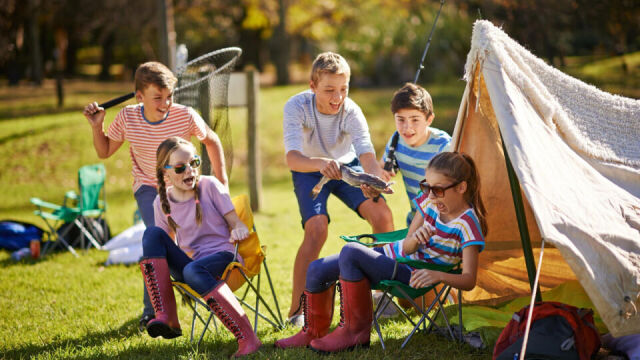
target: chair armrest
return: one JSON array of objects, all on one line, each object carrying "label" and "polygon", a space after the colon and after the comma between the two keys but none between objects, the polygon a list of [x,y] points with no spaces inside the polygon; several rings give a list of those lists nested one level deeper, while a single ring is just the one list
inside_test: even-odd
[{"label": "chair armrest", "polygon": [[366,246],[377,246],[395,242],[403,239],[407,236],[408,230],[407,228],[390,232],[372,234],[365,234],[350,236],[341,236],[339,237],[348,242],[356,242]]},{"label": "chair armrest", "polygon": [[38,207],[42,208],[46,208],[54,210],[58,210],[63,207],[62,206],[46,202],[36,197],[32,197],[29,201]]}]

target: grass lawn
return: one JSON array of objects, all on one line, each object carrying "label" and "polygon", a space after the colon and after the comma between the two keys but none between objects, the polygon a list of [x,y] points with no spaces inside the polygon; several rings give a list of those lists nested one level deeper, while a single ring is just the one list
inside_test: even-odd
[{"label": "grass lawn", "polygon": [[[179,314],[185,336],[172,340],[153,339],[137,332],[137,323],[141,310],[142,280],[137,266],[103,266],[108,253],[91,249],[77,258],[66,252],[55,253],[37,261],[29,259],[16,263],[11,260],[9,251],[0,251],[0,267],[3,274],[0,290],[0,359],[75,359],[132,358],[189,359],[226,358],[237,349],[230,333],[225,330],[207,335],[199,349],[190,344],[187,333],[190,320],[187,306],[179,305]],[[67,190],[76,189],[76,173],[79,166],[99,162],[93,149],[90,129],[79,110],[89,100],[103,101],[130,91],[130,84],[78,82],[67,82],[67,104],[61,109],[55,109],[53,84],[48,82],[41,88],[22,87],[16,88],[0,87],[0,156],[3,160],[0,182],[2,197],[0,204],[0,219],[17,219],[43,225],[34,214],[28,198],[35,196],[58,204]],[[264,178],[263,208],[256,216],[256,226],[263,242],[268,248],[268,262],[283,314],[287,313],[290,303],[292,263],[303,234],[288,171],[284,163],[282,139],[282,108],[288,97],[307,87],[299,85],[261,89],[260,95],[260,122],[258,130]],[[372,348],[333,356],[340,358],[383,358],[490,359],[491,349],[479,351],[447,341],[436,335],[417,334],[404,351],[399,350],[401,339],[411,328],[405,321],[384,322],[388,351],[382,351],[377,336],[372,334]],[[130,161],[127,149],[120,149],[114,156],[104,161],[107,169],[107,218],[114,235],[131,226],[135,204],[131,189]],[[389,108],[389,101],[395,89],[355,89],[349,94],[362,108],[368,119],[376,152],[380,154],[394,127]],[[230,114],[235,160],[230,178],[232,195],[246,193],[246,110],[231,109]],[[463,81],[455,80],[445,84],[427,86],[434,100],[436,117],[435,126],[451,133],[464,86]],[[334,198],[329,204],[332,214],[328,240],[320,256],[336,253],[342,245],[337,235],[367,232],[370,227]],[[277,331],[263,323],[258,330],[265,347],[253,358],[285,358],[306,359],[320,357],[305,349],[285,351],[275,350],[272,344],[276,339],[294,334],[296,329]],[[396,227],[402,227],[408,204],[399,178],[395,195],[386,197],[393,211]],[[617,62],[600,61],[595,63],[575,65],[569,70],[607,82],[602,69],[615,69]],[[637,97],[637,87],[622,82],[606,85],[619,93]],[[625,61],[633,74],[637,72],[637,54]],[[109,109],[106,122],[111,122],[118,109]]]},{"label": "grass lawn", "polygon": [[[77,259],[67,252],[56,253],[39,260],[11,261],[9,252],[0,250],[0,264],[3,274],[0,290],[6,296],[0,297],[0,358],[76,359],[129,358],[226,358],[236,350],[236,344],[228,330],[208,334],[199,349],[189,343],[190,314],[186,305],[180,305],[179,310],[184,336],[174,340],[154,339],[136,330],[141,307],[142,280],[137,266],[103,266],[108,253],[92,249]],[[102,89],[102,83],[70,83],[70,107],[57,111],[36,110],[41,106],[50,110],[53,103],[40,104],[50,100],[54,89],[47,83],[42,89],[0,88],[0,155],[5,161],[5,171],[0,172],[0,185],[4,193],[0,208],[0,219],[16,219],[42,224],[32,212],[34,207],[27,201],[32,195],[59,204],[65,191],[76,188],[76,171],[81,165],[99,162],[93,149],[89,125],[78,110],[84,101],[107,99],[128,89],[129,84],[109,84],[106,90],[88,92],[80,89]],[[264,170],[263,209],[256,216],[256,224],[263,243],[268,246],[268,262],[282,311],[285,315],[290,304],[292,262],[303,233],[292,188],[284,161],[282,141],[281,113],[285,100],[305,86],[270,87],[261,91],[260,129],[261,157]],[[437,358],[490,358],[490,350],[478,351],[445,340],[436,335],[417,335],[404,352],[399,350],[401,339],[410,329],[409,322],[390,321],[384,324],[389,350],[382,351],[376,335],[372,335],[372,348],[336,356],[355,358],[424,358],[426,350]],[[104,162],[107,168],[107,218],[114,234],[131,226],[135,203],[131,190],[130,161],[126,149],[120,149],[114,156]],[[376,148],[379,153],[394,127],[389,108],[389,101],[394,89],[353,89],[351,95],[362,107],[369,120]],[[337,253],[342,245],[337,235],[367,232],[370,227],[339,201],[331,200],[329,204],[332,214],[329,237],[321,256]],[[245,109],[231,109],[230,114],[235,155],[235,161],[230,179],[232,194],[246,193],[246,168]],[[447,86],[434,86],[431,90],[436,103],[437,125],[450,132],[464,83],[457,81]],[[275,350],[273,343],[276,339],[294,334],[296,329],[275,330],[262,322],[258,333],[265,346],[255,358],[319,358],[307,349],[285,351]],[[402,226],[408,205],[402,184],[396,184],[396,194],[388,197],[396,225]],[[107,115],[108,123],[118,111],[112,108]],[[24,111],[28,116],[16,116]],[[37,103],[32,110],[30,101]]]}]

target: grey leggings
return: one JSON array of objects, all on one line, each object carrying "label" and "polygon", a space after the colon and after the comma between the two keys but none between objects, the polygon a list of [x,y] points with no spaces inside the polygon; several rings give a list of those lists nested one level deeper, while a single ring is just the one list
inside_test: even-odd
[{"label": "grey leggings", "polygon": [[[373,286],[382,280],[388,280],[392,277],[395,264],[395,260],[385,255],[381,248],[369,248],[363,245],[356,243],[348,243],[342,249],[340,253],[316,260],[311,263],[307,271],[306,286],[306,290],[313,293],[325,290],[341,277],[346,280],[351,281],[359,281],[366,277]],[[411,268],[404,264],[399,264],[395,279],[408,285],[411,275]]]}]

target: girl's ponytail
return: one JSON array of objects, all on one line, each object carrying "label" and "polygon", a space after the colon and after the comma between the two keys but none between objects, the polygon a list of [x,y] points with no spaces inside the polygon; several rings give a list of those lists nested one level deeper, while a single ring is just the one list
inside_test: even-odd
[{"label": "girl's ponytail", "polygon": [[164,174],[161,169],[157,169],[157,173],[158,193],[160,197],[162,209],[164,214],[166,215],[169,226],[175,235],[177,229],[179,226],[173,219],[171,216],[171,211],[170,204],[167,197],[166,191],[166,187],[164,179]]},{"label": "girl's ponytail", "polygon": [[467,153],[460,153],[469,165],[470,167],[468,185],[469,200],[475,210],[477,216],[484,236],[488,235],[488,226],[486,218],[487,213],[481,195],[481,184],[478,170],[473,159]]}]

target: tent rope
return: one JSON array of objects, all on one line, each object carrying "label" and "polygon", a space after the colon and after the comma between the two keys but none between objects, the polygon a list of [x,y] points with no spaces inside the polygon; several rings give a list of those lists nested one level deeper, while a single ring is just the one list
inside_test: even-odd
[{"label": "tent rope", "polygon": [[541,265],[543,257],[545,241],[545,239],[543,236],[541,243],[541,247],[539,261],[537,267],[536,275],[533,288],[532,293],[525,330],[522,347],[520,353],[522,355],[517,358],[525,359],[525,353],[527,345],[530,328],[532,320],[532,312],[533,314],[535,300],[538,287],[539,278],[542,266]]},{"label": "tent rope", "polygon": [[638,312],[634,302],[632,301],[630,296],[625,296],[624,301],[626,302],[625,309],[620,311],[620,315],[624,317],[626,321],[627,320],[634,316],[635,316],[639,313]]}]

